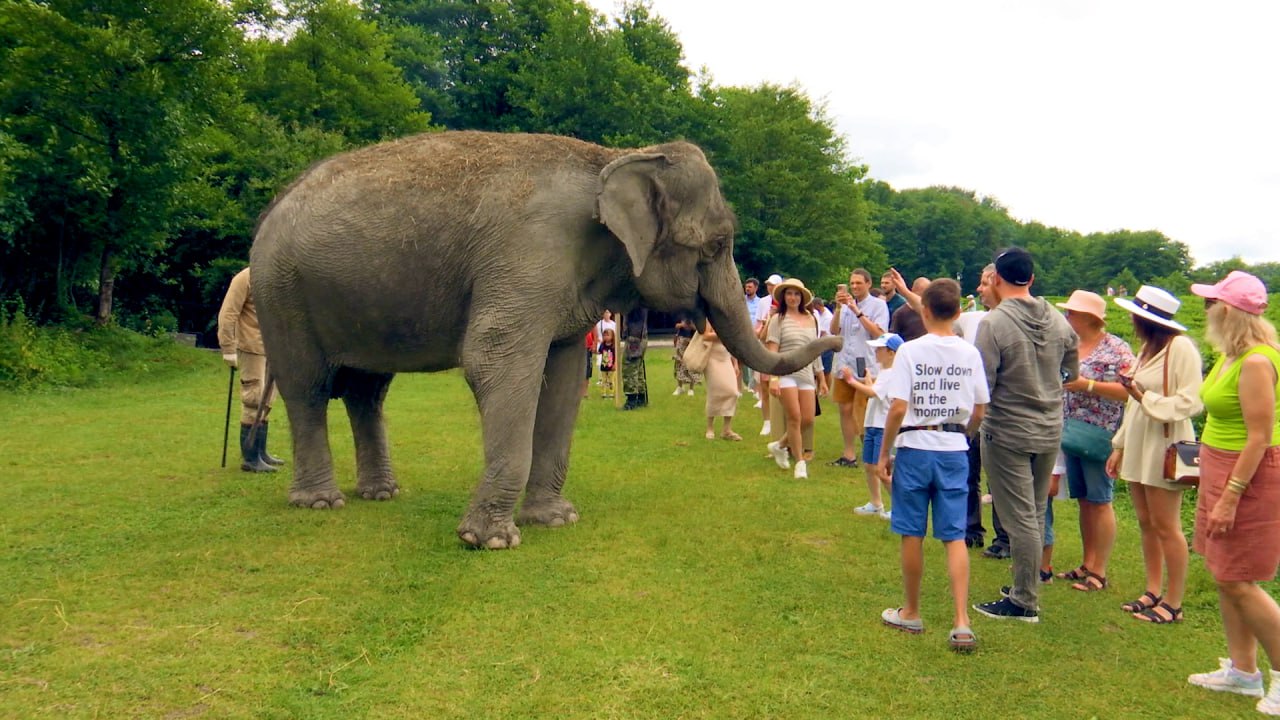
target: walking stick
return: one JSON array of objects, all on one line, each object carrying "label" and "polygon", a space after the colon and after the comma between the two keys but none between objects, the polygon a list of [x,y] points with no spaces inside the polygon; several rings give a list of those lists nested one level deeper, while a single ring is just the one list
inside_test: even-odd
[{"label": "walking stick", "polygon": [[229,437],[229,426],[233,393],[234,379],[236,368],[233,366],[229,368],[229,381],[227,397],[226,416],[224,431],[224,443],[222,453],[222,458],[221,467],[225,469]]}]

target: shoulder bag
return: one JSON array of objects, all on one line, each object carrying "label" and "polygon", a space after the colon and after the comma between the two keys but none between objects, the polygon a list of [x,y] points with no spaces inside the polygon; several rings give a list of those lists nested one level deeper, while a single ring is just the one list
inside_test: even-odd
[{"label": "shoulder bag", "polygon": [[684,350],[682,357],[682,363],[689,372],[700,373],[705,372],[709,361],[710,351],[710,343],[697,331]]},{"label": "shoulder bag", "polygon": [[[1199,463],[1200,445],[1199,441],[1178,441],[1170,444],[1166,447],[1163,464],[1163,476],[1166,481],[1189,486],[1198,486],[1200,477],[1200,467]],[[1167,398],[1169,391],[1169,358],[1170,348],[1166,348],[1163,377],[1163,392]],[[1163,425],[1164,436],[1167,442],[1170,434],[1169,423]]]},{"label": "shoulder bag", "polygon": [[1067,418],[1064,424],[1061,445],[1063,451],[1072,455],[1097,462],[1105,462],[1109,457],[1112,451],[1112,432],[1100,426],[1074,418]]}]

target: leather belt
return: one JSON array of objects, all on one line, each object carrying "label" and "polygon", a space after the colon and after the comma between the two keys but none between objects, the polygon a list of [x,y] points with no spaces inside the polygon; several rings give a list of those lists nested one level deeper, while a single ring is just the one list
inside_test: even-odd
[{"label": "leather belt", "polygon": [[940,425],[908,426],[900,428],[899,432],[918,431],[952,432],[954,433],[967,434],[967,430],[966,426],[958,423],[945,423]]}]

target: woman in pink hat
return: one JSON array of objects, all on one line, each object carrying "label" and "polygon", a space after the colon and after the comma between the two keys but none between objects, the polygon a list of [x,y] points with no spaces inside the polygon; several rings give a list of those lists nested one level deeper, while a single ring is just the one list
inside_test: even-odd
[{"label": "woman in pink hat", "polygon": [[1164,480],[1163,463],[1166,447],[1175,442],[1196,440],[1191,418],[1202,412],[1203,405],[1199,397],[1203,368],[1199,350],[1185,334],[1186,328],[1173,319],[1182,302],[1161,288],[1143,285],[1132,298],[1116,297],[1114,303],[1132,314],[1135,332],[1142,343],[1134,373],[1122,380],[1129,394],[1122,423],[1111,443],[1114,449],[1107,463],[1108,475],[1128,481],[1129,492],[1139,523],[1145,573],[1145,590],[1140,597],[1121,606],[1136,619],[1158,624],[1176,623],[1183,619],[1182,601],[1185,590],[1188,562],[1188,548],[1181,521],[1182,496],[1187,486]]},{"label": "woman in pink hat", "polygon": [[[1222,355],[1210,371],[1200,392],[1207,411],[1200,454],[1201,481],[1195,520],[1194,550],[1202,556],[1217,585],[1228,651],[1217,671],[1189,676],[1188,681],[1196,686],[1261,698],[1255,707],[1264,714],[1280,716],[1280,606],[1258,583],[1274,579],[1280,566],[1280,346],[1274,326],[1261,316],[1267,305],[1266,288],[1258,278],[1235,270],[1216,285],[1192,285],[1192,292],[1205,298],[1206,337]],[[1272,666],[1269,691],[1264,695],[1262,675],[1256,662],[1260,644]]]},{"label": "woman in pink hat", "polygon": [[[1079,521],[1083,550],[1082,563],[1075,569],[1059,574],[1059,578],[1074,581],[1071,588],[1087,592],[1099,591],[1108,587],[1107,570],[1116,535],[1116,519],[1113,507],[1114,480],[1106,474],[1106,462],[1111,450],[1111,439],[1120,425],[1128,393],[1120,379],[1131,374],[1136,361],[1132,350],[1125,341],[1105,329],[1106,301],[1096,293],[1077,289],[1065,303],[1058,303],[1079,339],[1080,374],[1078,378],[1064,385],[1064,417],[1068,427],[1064,431],[1064,452],[1069,495],[1079,503]],[[1087,445],[1073,445],[1066,440],[1077,437],[1087,440]],[[1072,430],[1083,430],[1077,436]]]}]

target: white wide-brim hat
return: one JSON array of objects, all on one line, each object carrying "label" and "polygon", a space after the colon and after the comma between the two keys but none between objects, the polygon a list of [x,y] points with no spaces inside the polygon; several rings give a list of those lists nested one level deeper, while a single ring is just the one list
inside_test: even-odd
[{"label": "white wide-brim hat", "polygon": [[1127,298],[1119,297],[1114,298],[1115,304],[1133,314],[1138,315],[1156,324],[1182,332],[1186,332],[1187,328],[1172,319],[1180,307],[1181,303],[1179,299],[1162,289],[1153,286],[1143,285],[1131,300]]},{"label": "white wide-brim hat", "polygon": [[785,291],[788,289],[795,289],[802,293],[802,297],[801,308],[807,307],[812,301],[813,296],[811,291],[807,289],[801,280],[794,278],[788,278],[777,285],[773,291],[773,297],[778,303],[780,307],[785,306]]}]

